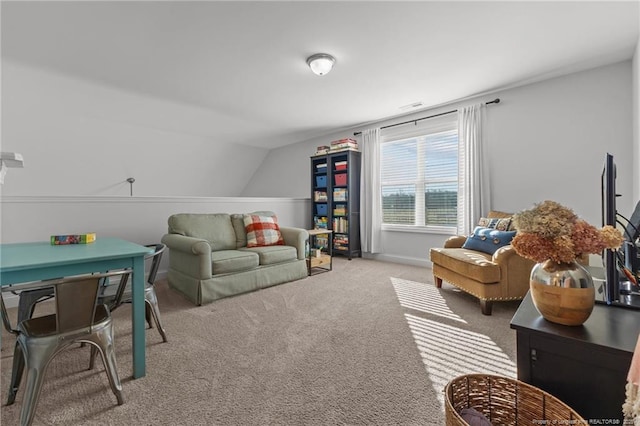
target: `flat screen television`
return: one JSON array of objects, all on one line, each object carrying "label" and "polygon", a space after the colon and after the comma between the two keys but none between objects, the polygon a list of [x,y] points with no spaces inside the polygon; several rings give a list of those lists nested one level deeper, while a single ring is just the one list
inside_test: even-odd
[{"label": "flat screen television", "polygon": [[[601,192],[602,226],[609,225],[615,227],[617,226],[616,193],[615,185],[616,181],[616,167],[613,156],[607,152],[603,169],[601,181]],[[608,305],[618,299],[619,291],[619,272],[617,266],[617,260],[615,251],[606,249],[603,257],[605,272],[605,300]]]}]

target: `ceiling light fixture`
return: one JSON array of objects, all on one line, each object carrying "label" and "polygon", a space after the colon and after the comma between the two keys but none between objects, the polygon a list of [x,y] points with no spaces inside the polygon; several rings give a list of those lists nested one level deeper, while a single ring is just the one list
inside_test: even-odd
[{"label": "ceiling light fixture", "polygon": [[337,60],[332,56],[328,54],[323,53],[319,53],[311,56],[307,59],[307,63],[313,72],[317,75],[322,76],[330,72]]}]

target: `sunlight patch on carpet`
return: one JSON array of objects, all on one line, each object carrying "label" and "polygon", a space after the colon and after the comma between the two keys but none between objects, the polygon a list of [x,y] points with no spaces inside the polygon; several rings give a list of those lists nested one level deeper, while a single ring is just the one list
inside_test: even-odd
[{"label": "sunlight patch on carpet", "polygon": [[409,314],[404,314],[407,321],[439,400],[444,410],[444,399],[443,390],[447,383],[454,378],[461,375],[476,373],[493,374],[513,378],[517,377],[517,367],[491,338],[485,335]]},{"label": "sunlight patch on carpet", "polygon": [[466,323],[466,321],[452,311],[436,287],[430,284],[421,283],[403,279],[391,277],[390,278],[400,303],[403,307],[423,312],[461,322]]}]

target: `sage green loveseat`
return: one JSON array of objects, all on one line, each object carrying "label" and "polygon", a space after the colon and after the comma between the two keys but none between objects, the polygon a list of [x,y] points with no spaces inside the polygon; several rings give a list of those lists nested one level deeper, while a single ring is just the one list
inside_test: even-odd
[{"label": "sage green loveseat", "polygon": [[[309,233],[304,229],[279,226],[285,244],[260,247],[247,247],[247,236],[244,224],[244,215],[223,213],[207,214],[199,213],[195,214],[181,213],[170,216],[168,220],[168,233],[162,237],[162,242],[167,245],[169,252],[168,282],[170,287],[179,292],[196,305],[206,304],[222,298],[308,277],[305,254],[305,246]],[[268,216],[275,216],[273,212],[254,212],[253,215]]]}]

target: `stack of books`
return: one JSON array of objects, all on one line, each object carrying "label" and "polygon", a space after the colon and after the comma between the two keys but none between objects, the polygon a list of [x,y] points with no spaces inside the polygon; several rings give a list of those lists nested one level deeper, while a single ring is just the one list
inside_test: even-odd
[{"label": "stack of books", "polygon": [[346,213],[346,206],[344,205],[336,205],[334,209],[333,210],[333,215],[336,216],[344,216]]},{"label": "stack of books", "polygon": [[347,235],[343,235],[339,234],[341,235],[336,235],[333,240],[334,244],[334,250],[348,250],[349,240]]},{"label": "stack of books", "polygon": [[322,155],[326,154],[330,151],[330,147],[325,145],[321,145],[323,146],[319,146],[316,148],[316,152],[315,155]]},{"label": "stack of books", "polygon": [[[346,202],[347,200],[347,189],[345,188],[337,188],[333,190],[333,201],[336,202],[341,202],[339,201]],[[325,192],[325,196],[326,198],[326,194]]]},{"label": "stack of books", "polygon": [[326,202],[327,200],[327,195],[326,191],[314,191],[314,201],[319,202]]},{"label": "stack of books", "polygon": [[314,219],[314,228],[317,229],[328,229],[328,218],[324,216],[315,216]]},{"label": "stack of books", "polygon": [[317,146],[314,156],[325,155],[330,153],[348,150],[353,150],[358,151],[358,144],[356,140],[349,138],[337,140],[331,142],[330,146],[325,145]]},{"label": "stack of books", "polygon": [[345,138],[347,139],[342,139],[331,142],[330,152],[348,150],[358,150],[358,144],[356,140],[349,138]]}]

